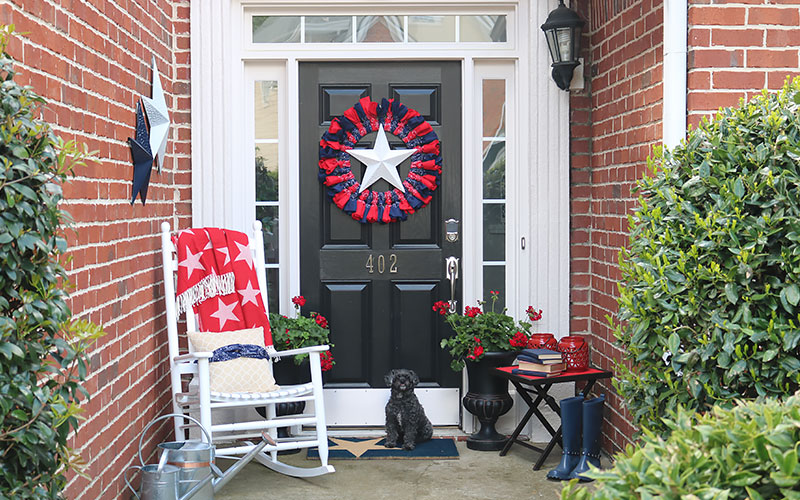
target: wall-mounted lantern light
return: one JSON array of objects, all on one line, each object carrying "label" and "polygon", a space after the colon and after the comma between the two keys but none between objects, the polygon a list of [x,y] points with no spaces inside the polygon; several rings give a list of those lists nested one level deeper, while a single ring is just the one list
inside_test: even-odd
[{"label": "wall-mounted lantern light", "polygon": [[581,29],[585,23],[575,12],[564,5],[564,1],[560,0],[559,6],[549,13],[546,22],[540,27],[544,32],[552,60],[552,77],[560,89],[568,91],[574,69],[578,66],[579,62]]}]

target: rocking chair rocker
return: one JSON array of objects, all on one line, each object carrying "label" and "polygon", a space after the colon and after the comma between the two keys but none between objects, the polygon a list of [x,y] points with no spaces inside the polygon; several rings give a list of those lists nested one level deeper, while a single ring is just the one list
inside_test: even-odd
[{"label": "rocking chair rocker", "polygon": [[[266,431],[278,444],[266,446],[254,459],[274,471],[294,477],[311,477],[334,472],[334,468],[328,464],[328,445],[324,406],[320,354],[330,348],[325,345],[276,352],[272,346],[266,346],[269,356],[268,371],[272,370],[272,363],[282,360],[291,364],[294,355],[308,354],[312,382],[298,385],[284,385],[271,392],[216,392],[211,390],[210,367],[211,352],[194,352],[190,341],[188,352],[179,352],[178,319],[179,311],[176,294],[175,280],[178,269],[177,250],[171,237],[169,223],[161,223],[162,249],[173,413],[199,415],[199,420],[210,435],[218,457],[235,458],[245,454],[257,445],[262,431]],[[249,243],[265,313],[268,305],[261,222],[256,221]],[[278,451],[302,449],[318,446],[321,465],[310,468],[292,466],[279,461]],[[292,403],[302,401],[308,402],[305,414],[276,417],[277,403]],[[187,429],[184,418],[174,417],[175,439],[182,440]],[[186,307],[186,332],[197,331],[197,323],[192,307]],[[278,437],[278,427],[311,428],[283,438]],[[256,408],[265,408],[266,418],[257,413]]]}]

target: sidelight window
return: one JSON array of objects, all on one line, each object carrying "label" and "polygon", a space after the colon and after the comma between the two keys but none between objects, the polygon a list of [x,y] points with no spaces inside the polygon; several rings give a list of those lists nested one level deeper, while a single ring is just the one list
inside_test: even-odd
[{"label": "sidelight window", "polygon": [[254,86],[255,172],[254,170],[256,199],[255,206],[255,218],[261,221],[263,228],[266,272],[268,284],[269,310],[278,312],[279,299],[279,265],[280,261],[279,244],[279,175],[278,108],[278,82],[274,80],[256,80]]},{"label": "sidelight window", "polygon": [[482,84],[482,210],[483,244],[482,260],[483,266],[483,300],[489,300],[491,291],[500,291],[500,301],[495,305],[501,309],[505,306],[506,292],[506,118],[506,81],[502,79],[483,79]]}]

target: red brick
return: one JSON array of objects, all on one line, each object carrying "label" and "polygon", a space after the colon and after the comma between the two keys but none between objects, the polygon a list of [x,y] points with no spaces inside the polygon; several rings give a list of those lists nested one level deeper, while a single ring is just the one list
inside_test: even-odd
[{"label": "red brick", "polygon": [[766,29],[766,45],[769,47],[779,47],[800,46],[800,29]]},{"label": "red brick", "polygon": [[792,79],[800,75],[800,71],[794,70],[796,71],[771,71],[767,73],[768,82],[767,84],[767,88],[772,89],[778,89],[782,87],[786,80],[788,78]]},{"label": "red brick", "polygon": [[763,7],[750,7],[748,15],[747,23],[751,25],[777,25],[798,26],[800,23],[800,12],[797,7],[781,8],[774,6],[767,6]]},{"label": "red brick", "polygon": [[796,68],[798,65],[798,49],[789,50],[767,49],[747,49],[747,67],[760,67],[767,68],[771,67],[778,68]]},{"label": "red brick", "polygon": [[744,59],[745,51],[738,49],[695,49],[689,51],[689,68],[713,68],[744,67]]},{"label": "red brick", "polygon": [[718,89],[740,89],[744,90],[751,89],[759,89],[764,88],[766,81],[766,75],[764,71],[752,72],[717,71],[713,73],[713,88]]},{"label": "red brick", "polygon": [[690,6],[688,15],[689,25],[745,25],[746,9],[742,7],[722,7],[717,4],[712,6]]},{"label": "red brick", "polygon": [[758,29],[713,29],[711,32],[711,46],[725,46],[730,47],[753,46],[763,46],[764,40],[764,30]]}]

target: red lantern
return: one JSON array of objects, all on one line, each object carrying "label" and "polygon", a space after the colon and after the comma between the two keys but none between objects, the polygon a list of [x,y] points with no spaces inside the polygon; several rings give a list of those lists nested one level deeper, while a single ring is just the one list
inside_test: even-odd
[{"label": "red lantern", "polygon": [[567,371],[582,371],[588,369],[589,361],[588,343],[580,336],[565,336],[558,343],[557,350],[562,352]]},{"label": "red lantern", "polygon": [[556,350],[558,343],[553,334],[551,333],[533,333],[530,338],[527,347],[533,349],[538,349],[542,348],[545,349]]}]

